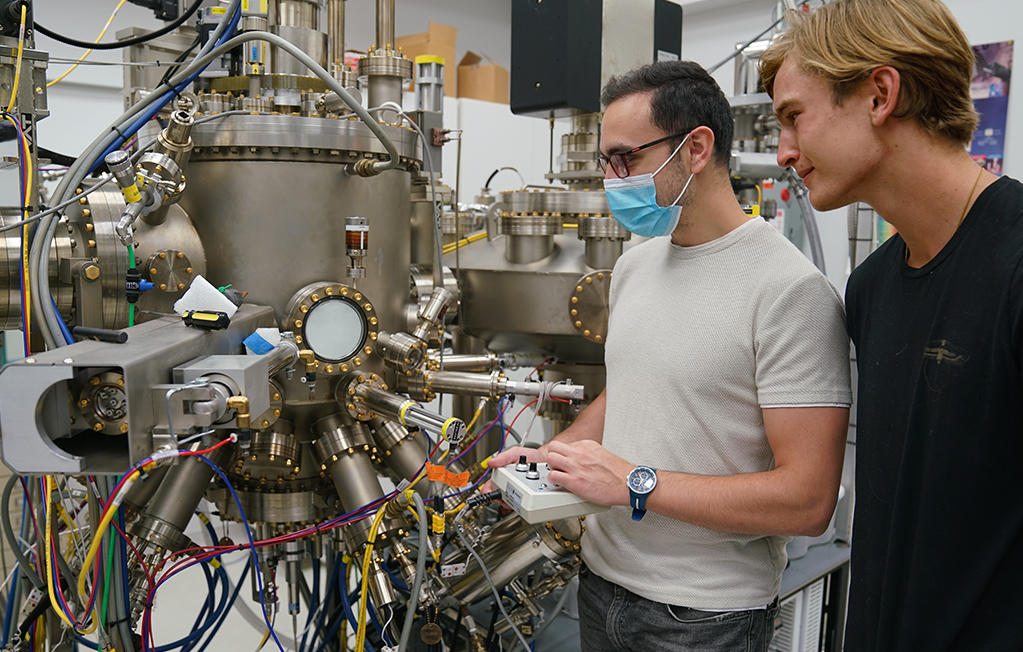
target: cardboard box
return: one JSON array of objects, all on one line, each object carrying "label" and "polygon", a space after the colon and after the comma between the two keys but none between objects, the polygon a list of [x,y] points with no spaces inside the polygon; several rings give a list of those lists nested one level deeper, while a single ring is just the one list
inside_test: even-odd
[{"label": "cardboard box", "polygon": [[[395,37],[395,46],[400,49],[406,57],[414,62],[416,57],[422,55],[433,55],[443,57],[445,61],[444,77],[445,81],[445,96],[456,97],[456,68],[455,61],[457,28],[435,23],[430,21],[427,32],[405,36]],[[414,82],[409,87],[409,91],[414,89]]]},{"label": "cardboard box", "polygon": [[468,51],[458,65],[458,97],[463,97],[507,104],[509,100],[509,71],[485,55],[481,56]]}]

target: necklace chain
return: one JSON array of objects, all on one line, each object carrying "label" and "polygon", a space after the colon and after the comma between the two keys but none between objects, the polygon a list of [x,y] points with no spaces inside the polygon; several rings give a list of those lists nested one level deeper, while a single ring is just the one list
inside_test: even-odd
[{"label": "necklace chain", "polygon": [[[956,233],[963,222],[967,213],[974,193],[978,185],[984,170],[984,168],[980,168],[978,174],[972,187],[952,235]],[[910,250],[907,244],[905,250],[905,260],[908,262],[910,255]]]}]

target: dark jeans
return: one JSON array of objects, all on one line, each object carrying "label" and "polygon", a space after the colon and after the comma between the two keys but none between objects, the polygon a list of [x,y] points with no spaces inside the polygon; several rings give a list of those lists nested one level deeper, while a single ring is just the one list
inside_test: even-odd
[{"label": "dark jeans", "polygon": [[654,602],[641,597],[592,573],[584,567],[580,575],[579,602],[581,648],[583,652],[766,652],[772,637],[778,606],[777,598],[767,609],[722,613],[708,612]]}]

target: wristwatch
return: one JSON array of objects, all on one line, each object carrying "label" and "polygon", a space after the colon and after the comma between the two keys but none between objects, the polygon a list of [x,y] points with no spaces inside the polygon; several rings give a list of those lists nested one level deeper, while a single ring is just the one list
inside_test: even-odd
[{"label": "wristwatch", "polygon": [[646,466],[638,466],[629,473],[627,483],[630,493],[630,502],[633,508],[632,519],[637,522],[642,519],[646,512],[645,505],[646,498],[656,486],[657,482],[656,470]]}]

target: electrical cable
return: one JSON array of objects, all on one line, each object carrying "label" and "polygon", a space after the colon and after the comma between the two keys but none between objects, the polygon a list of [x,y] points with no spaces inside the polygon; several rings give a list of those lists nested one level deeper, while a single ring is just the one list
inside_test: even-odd
[{"label": "electrical cable", "polygon": [[[45,85],[47,89],[58,83],[65,78],[83,62],[93,50],[91,46],[74,65],[58,77]],[[108,19],[94,43],[98,43],[100,39],[104,36],[118,12],[127,0],[120,0]]]},{"label": "electrical cable", "polygon": [[490,189],[490,185],[492,181],[500,171],[514,171],[518,176],[523,188],[525,188],[526,184],[520,172],[514,167],[507,166],[505,167],[501,167],[495,170],[487,179],[483,189]]},{"label": "electrical cable", "polygon": [[50,38],[70,46],[88,49],[103,50],[121,49],[146,43],[173,31],[182,25],[197,12],[204,0],[196,0],[185,12],[174,21],[148,34],[111,43],[89,43],[61,35],[46,28],[38,22],[34,23],[35,28],[41,33]]},{"label": "electrical cable", "polygon": [[82,193],[51,208],[49,208],[27,218],[0,228],[0,232],[2,232],[16,229],[47,216],[52,215],[73,204],[78,203],[80,199],[96,191],[115,178],[109,175],[105,175],[97,184]]},{"label": "electrical cable", "polygon": [[[217,621],[203,645],[199,648],[198,652],[204,652],[214,638],[228,616],[231,612],[232,607],[236,601],[242,586],[244,586],[246,576],[251,568],[251,558],[247,558],[246,562],[238,581],[224,610]],[[229,578],[225,587],[225,595],[230,584]]]},{"label": "electrical cable", "polygon": [[20,477],[13,474],[5,485],[0,501],[0,520],[9,545],[20,567],[35,589],[41,590],[45,589],[45,583],[38,575],[22,551],[20,544],[13,531],[9,507],[11,495],[14,485],[20,481]]},{"label": "electrical cable", "polygon": [[419,546],[417,554],[416,572],[410,592],[409,604],[404,621],[400,638],[398,652],[407,652],[412,630],[419,595],[426,569],[428,540],[427,515],[425,505],[419,493],[413,493],[413,498],[419,517]]},{"label": "electrical cable", "polygon": [[465,535],[460,523],[469,508],[465,507],[454,520],[453,526],[464,546],[476,560],[488,583],[496,599],[502,614],[509,625],[516,635],[525,650],[530,650],[530,645],[521,632],[511,619],[510,615],[505,608],[500,594],[483,560],[468,540]]},{"label": "electrical cable", "polygon": [[[161,95],[160,88],[148,95],[130,108],[94,140],[70,167],[58,184],[53,195],[58,204],[68,199],[91,171],[98,156],[112,143],[116,143],[119,136],[136,117],[146,111],[151,105],[161,102],[163,107],[178,90],[172,86],[169,92]],[[60,319],[49,307],[37,301],[42,289],[41,284],[48,284],[49,255],[43,255],[43,250],[48,248],[54,236],[58,220],[47,218],[40,223],[32,243],[30,258],[30,269],[39,270],[35,278],[30,278],[31,296],[35,302],[33,310],[38,322],[38,328],[48,348],[56,348],[57,344],[52,334],[60,330],[56,323]],[[229,21],[223,19],[200,54],[214,52],[234,28],[240,18],[240,0],[232,0],[224,15],[234,17]],[[194,69],[196,77],[212,58],[198,65],[194,62],[174,77],[183,86],[195,78],[191,75]]]},{"label": "electrical cable", "polygon": [[10,100],[6,110],[6,114],[11,114],[15,106],[20,84],[21,70],[23,55],[26,27],[27,9],[28,3],[24,1],[21,5],[19,35],[14,80]]}]

